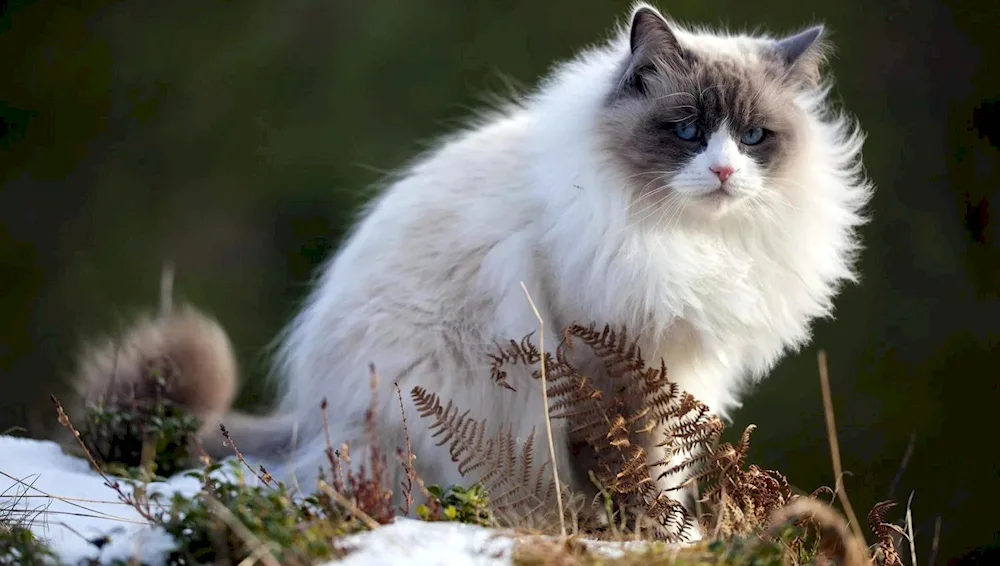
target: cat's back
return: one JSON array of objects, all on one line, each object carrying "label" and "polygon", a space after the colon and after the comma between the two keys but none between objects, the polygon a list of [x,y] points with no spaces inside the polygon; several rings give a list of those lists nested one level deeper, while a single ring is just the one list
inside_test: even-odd
[{"label": "cat's back", "polygon": [[395,219],[408,229],[420,233],[431,227],[438,233],[454,228],[474,229],[480,233],[491,225],[501,228],[505,216],[531,206],[531,196],[528,185],[528,149],[533,120],[526,111],[512,110],[451,134],[438,142],[434,149],[415,161],[375,204],[369,216]]},{"label": "cat's back", "polygon": [[528,231],[533,218],[537,218],[540,206],[530,185],[529,151],[533,120],[528,112],[515,109],[447,137],[408,167],[370,204],[340,250],[328,264],[315,291],[310,316],[325,311],[342,313],[337,318],[371,317],[389,303],[402,310],[416,305],[433,306],[432,311],[443,316],[463,310],[454,301],[473,301],[483,263],[492,250],[512,237]]}]

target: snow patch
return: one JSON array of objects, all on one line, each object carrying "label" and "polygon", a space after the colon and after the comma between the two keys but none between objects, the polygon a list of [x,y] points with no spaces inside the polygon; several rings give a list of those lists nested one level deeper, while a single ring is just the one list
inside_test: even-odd
[{"label": "snow patch", "polygon": [[[0,509],[16,508],[27,513],[25,521],[35,535],[48,541],[63,564],[76,564],[83,560],[96,560],[105,565],[116,559],[138,558],[151,566],[164,565],[166,554],[175,547],[172,537],[144,520],[136,509],[119,501],[117,493],[105,485],[105,480],[82,459],[65,454],[57,443],[0,435]],[[341,560],[330,562],[325,566],[508,566],[515,542],[510,532],[457,523],[427,522],[399,517],[392,525],[343,538],[342,545],[351,552]],[[165,500],[175,493],[192,496],[202,489],[198,480],[180,474],[164,482],[147,485],[147,491],[162,493]],[[614,554],[622,545],[596,544],[602,550]],[[119,480],[121,491],[131,495],[131,485]],[[108,539],[101,549],[93,541]]]}]

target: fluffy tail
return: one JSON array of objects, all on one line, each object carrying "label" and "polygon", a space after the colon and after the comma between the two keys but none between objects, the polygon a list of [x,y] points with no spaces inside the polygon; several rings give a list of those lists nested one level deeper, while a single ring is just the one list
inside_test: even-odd
[{"label": "fluffy tail", "polygon": [[[189,305],[181,305],[157,316],[142,315],[120,336],[83,348],[74,381],[80,402],[83,406],[125,407],[158,393],[201,421],[203,425],[199,434],[203,446],[211,457],[220,458],[232,455],[232,449],[224,446],[219,426],[223,423],[242,452],[268,458],[286,452],[294,440],[295,425],[291,418],[280,416],[256,416],[231,412],[231,406],[238,388],[238,368],[230,340],[218,322]],[[154,372],[151,368],[168,366],[170,371]],[[155,379],[167,379],[166,383],[156,384]]]}]

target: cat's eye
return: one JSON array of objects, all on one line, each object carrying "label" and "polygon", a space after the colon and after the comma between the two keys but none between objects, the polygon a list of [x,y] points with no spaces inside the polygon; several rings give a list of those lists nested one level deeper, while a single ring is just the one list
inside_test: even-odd
[{"label": "cat's eye", "polygon": [[746,145],[755,145],[761,142],[765,136],[765,130],[760,127],[753,127],[746,130],[741,136],[741,142]]},{"label": "cat's eye", "polygon": [[691,122],[686,123],[680,122],[674,123],[674,133],[681,139],[687,141],[695,140],[699,134],[699,128],[695,123]]}]

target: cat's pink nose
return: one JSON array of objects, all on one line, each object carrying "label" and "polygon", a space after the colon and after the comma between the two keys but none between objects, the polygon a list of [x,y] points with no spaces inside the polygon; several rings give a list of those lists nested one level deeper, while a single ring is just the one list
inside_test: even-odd
[{"label": "cat's pink nose", "polygon": [[721,182],[725,182],[735,171],[734,167],[722,165],[710,165],[710,170],[718,177]]}]

